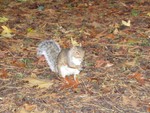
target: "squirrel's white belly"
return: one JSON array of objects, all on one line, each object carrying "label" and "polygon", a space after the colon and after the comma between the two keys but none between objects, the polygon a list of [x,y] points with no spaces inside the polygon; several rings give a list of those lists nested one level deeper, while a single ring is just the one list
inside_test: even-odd
[{"label": "squirrel's white belly", "polygon": [[77,65],[80,65],[82,61],[80,59],[73,57],[72,60],[73,63]]},{"label": "squirrel's white belly", "polygon": [[69,66],[61,66],[60,70],[61,72],[62,77],[64,77],[68,75],[76,75],[80,73],[80,70],[68,67]]}]

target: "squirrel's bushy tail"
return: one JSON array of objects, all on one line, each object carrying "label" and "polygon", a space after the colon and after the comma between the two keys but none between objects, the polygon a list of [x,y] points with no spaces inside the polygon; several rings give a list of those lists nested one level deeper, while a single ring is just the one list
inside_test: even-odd
[{"label": "squirrel's bushy tail", "polygon": [[42,42],[41,42],[38,47],[37,51],[37,55],[39,56],[44,55],[46,60],[47,61],[49,66],[50,66],[50,69],[54,72],[58,72],[57,65],[57,58],[61,50],[60,46],[55,41],[51,40],[46,40]]}]

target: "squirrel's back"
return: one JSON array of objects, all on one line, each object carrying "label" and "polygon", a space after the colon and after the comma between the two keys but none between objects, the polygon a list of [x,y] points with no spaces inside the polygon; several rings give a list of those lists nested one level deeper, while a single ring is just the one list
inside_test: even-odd
[{"label": "squirrel's back", "polygon": [[37,55],[40,56],[44,55],[46,60],[48,63],[50,67],[50,68],[53,72],[57,72],[57,58],[61,50],[60,46],[55,41],[51,40],[46,40],[42,42],[38,45],[37,51]]}]

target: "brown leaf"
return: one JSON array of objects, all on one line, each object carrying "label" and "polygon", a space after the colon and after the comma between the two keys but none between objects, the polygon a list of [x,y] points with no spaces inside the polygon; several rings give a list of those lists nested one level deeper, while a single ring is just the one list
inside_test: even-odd
[{"label": "brown leaf", "polygon": [[6,69],[2,69],[0,75],[1,78],[7,78],[8,77],[8,73],[7,73]]},{"label": "brown leaf", "polygon": [[22,62],[15,60],[13,60],[12,65],[13,65],[17,67],[22,67],[22,68],[26,67],[26,64]]},{"label": "brown leaf", "polygon": [[96,68],[103,67],[101,66],[107,62],[104,60],[97,60],[95,64],[95,65]]},{"label": "brown leaf", "polygon": [[143,76],[142,78],[142,74],[138,73],[136,73],[130,76],[129,77],[129,78],[133,78],[137,80],[137,82],[141,83],[139,84],[144,84],[144,81],[145,83]]},{"label": "brown leaf", "polygon": [[106,38],[113,39],[115,38],[115,35],[113,34],[109,34],[105,36]]},{"label": "brown leaf", "polygon": [[107,86],[105,86],[105,88],[104,86],[102,90],[104,94],[108,93],[113,89],[111,87]]},{"label": "brown leaf", "polygon": [[[23,48],[23,44],[22,44],[22,41],[19,40],[19,41],[17,41],[11,45],[9,49],[11,52],[17,52],[17,53],[20,53],[21,52],[22,53],[23,52],[23,49],[22,48]],[[19,42],[20,41],[20,42]]]},{"label": "brown leaf", "polygon": [[25,110],[30,112],[31,111],[35,110],[37,106],[37,105],[24,104],[24,106]]},{"label": "brown leaf", "polygon": [[149,113],[150,111],[150,105],[147,110]]}]

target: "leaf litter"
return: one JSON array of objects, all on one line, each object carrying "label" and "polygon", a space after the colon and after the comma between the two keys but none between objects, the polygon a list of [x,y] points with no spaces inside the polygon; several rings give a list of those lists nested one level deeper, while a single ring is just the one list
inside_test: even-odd
[{"label": "leaf litter", "polygon": [[[41,0],[43,1],[28,0],[6,1],[2,0],[0,5],[1,9],[0,24],[1,28],[0,29],[1,36],[0,41],[0,112],[5,113],[53,113],[65,112],[78,113],[97,112],[112,113],[117,112],[122,113],[126,112],[131,113],[145,113],[150,111],[150,54],[150,34],[149,30],[150,26],[149,15],[149,4],[148,0],[139,1],[123,0],[115,1],[111,0],[107,1],[104,0],[100,1],[82,0],[70,1],[63,0],[59,1],[51,1]],[[84,69],[78,78],[79,78],[80,84],[76,89],[68,88],[59,91],[62,82],[61,78],[56,74],[51,72],[46,62],[38,62],[38,58],[36,56],[36,49],[38,44],[42,41],[47,39],[52,39],[56,41],[64,48],[71,47],[72,43],[76,45],[81,44],[86,51],[84,66]]]}]

